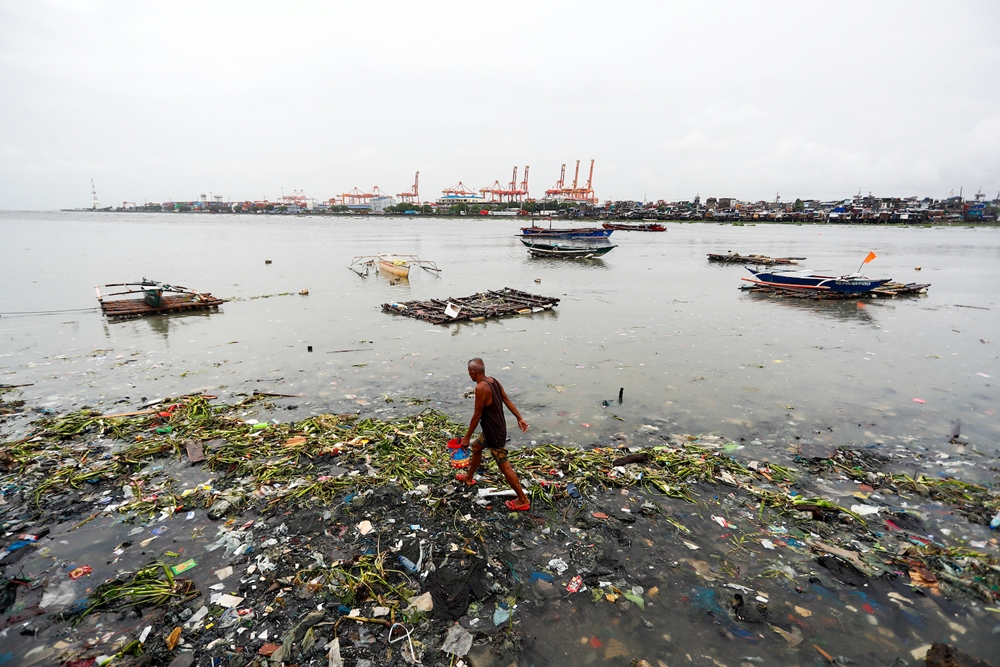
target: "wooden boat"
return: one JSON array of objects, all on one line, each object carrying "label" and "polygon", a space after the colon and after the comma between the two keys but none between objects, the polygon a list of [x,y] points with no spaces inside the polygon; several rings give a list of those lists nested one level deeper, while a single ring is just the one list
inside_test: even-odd
[{"label": "wooden boat", "polygon": [[580,258],[585,259],[600,257],[617,247],[616,245],[580,245],[533,241],[522,238],[522,242],[527,248],[530,255],[541,257]]},{"label": "wooden boat", "polygon": [[583,227],[577,228],[554,228],[550,225],[548,228],[535,226],[521,228],[521,236],[528,237],[559,238],[608,238],[614,230],[612,229]]},{"label": "wooden boat", "polygon": [[[124,287],[125,291],[102,294],[100,286],[95,286],[96,295],[103,313],[110,318],[130,318],[171,313],[185,312],[195,310],[216,310],[224,301],[206,293],[201,293],[185,287],[170,285],[144,278],[141,282],[109,284],[104,288]],[[141,298],[123,298],[136,295]]]},{"label": "wooden boat", "polygon": [[839,276],[823,274],[808,270],[781,270],[759,271],[746,267],[754,277],[741,279],[755,284],[784,289],[799,289],[829,291],[847,294],[861,294],[870,292],[891,281],[891,278],[879,279],[872,279],[857,273]]},{"label": "wooden boat", "polygon": [[717,253],[708,253],[708,259],[712,261],[747,264],[767,265],[782,264],[786,265],[793,264],[797,264],[801,260],[805,260],[805,257],[791,257],[773,258],[758,254],[742,255],[729,251],[731,252],[725,254]]},{"label": "wooden boat", "polygon": [[635,231],[658,232],[666,232],[666,226],[658,223],[651,222],[649,223],[632,224],[616,223],[602,223],[603,228],[612,230]]},{"label": "wooden boat", "polygon": [[435,262],[428,260],[422,260],[416,255],[381,254],[370,256],[355,256],[348,268],[363,277],[367,277],[371,267],[377,266],[380,272],[399,277],[408,278],[410,267],[417,266],[427,271],[439,273],[441,270],[437,267]]}]

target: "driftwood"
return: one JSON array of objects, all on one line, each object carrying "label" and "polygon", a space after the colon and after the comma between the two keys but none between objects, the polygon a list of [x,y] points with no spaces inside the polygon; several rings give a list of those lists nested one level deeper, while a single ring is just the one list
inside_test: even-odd
[{"label": "driftwood", "polygon": [[806,257],[793,257],[773,258],[763,255],[756,254],[742,255],[732,252],[724,254],[714,253],[709,253],[708,257],[710,261],[763,265],[786,264],[797,264],[799,260],[804,260]]}]

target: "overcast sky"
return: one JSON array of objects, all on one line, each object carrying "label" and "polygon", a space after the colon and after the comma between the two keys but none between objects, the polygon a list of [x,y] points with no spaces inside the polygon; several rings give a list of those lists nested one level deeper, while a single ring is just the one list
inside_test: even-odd
[{"label": "overcast sky", "polygon": [[392,194],[405,191],[419,169],[424,201],[460,180],[473,189],[509,179],[512,167],[530,165],[530,192],[538,197],[557,180],[560,164],[596,159],[594,186],[599,199],[686,199],[698,194],[756,199],[839,198],[858,192],[901,196],[985,192],[992,199],[1000,188],[1000,5],[996,2],[610,2],[378,2],[182,2],[0,0],[0,209],[37,209],[89,206],[91,177],[103,204],[192,199],[209,192],[233,199],[276,198],[297,188],[318,199],[375,185]]}]

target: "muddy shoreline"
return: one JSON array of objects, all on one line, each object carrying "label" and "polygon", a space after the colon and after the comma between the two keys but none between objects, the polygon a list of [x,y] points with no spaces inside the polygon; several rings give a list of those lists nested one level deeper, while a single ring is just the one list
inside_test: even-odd
[{"label": "muddy shoreline", "polygon": [[[919,664],[933,642],[944,642],[997,665],[1000,633],[1000,575],[996,534],[986,525],[1000,507],[995,490],[949,476],[914,474],[912,464],[867,449],[826,448],[745,460],[745,447],[724,437],[671,434],[650,423],[590,449],[545,445],[515,449],[510,457],[533,501],[530,513],[511,513],[494,497],[464,492],[455,485],[445,442],[464,428],[439,411],[427,410],[389,421],[352,415],[320,415],[282,424],[282,399],[250,397],[232,405],[193,395],[165,400],[137,415],[110,418],[89,410],[37,419],[28,433],[0,445],[3,466],[4,589],[0,651],[11,665],[339,665],[407,664],[492,666],[629,663],[723,665],[830,663],[849,665]],[[477,488],[505,488],[494,466],[486,465]]]}]

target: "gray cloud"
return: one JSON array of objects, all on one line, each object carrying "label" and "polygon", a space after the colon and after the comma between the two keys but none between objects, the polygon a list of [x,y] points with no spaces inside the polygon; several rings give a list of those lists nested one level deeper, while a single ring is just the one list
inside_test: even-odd
[{"label": "gray cloud", "polygon": [[419,169],[424,199],[460,180],[473,188],[509,178],[512,165],[531,165],[531,190],[537,194],[556,181],[560,163],[597,158],[595,185],[599,198],[687,198],[696,194],[750,198],[839,197],[861,190],[880,194],[946,196],[950,190],[983,188],[991,197],[1000,186],[1000,97],[991,75],[1000,63],[1000,5],[980,2],[700,3],[485,3],[21,2],[2,0],[0,9],[0,208],[50,208],[88,205],[90,177],[104,202],[189,199],[210,191],[234,199],[270,197],[299,188],[322,199],[357,187],[402,192]]}]

